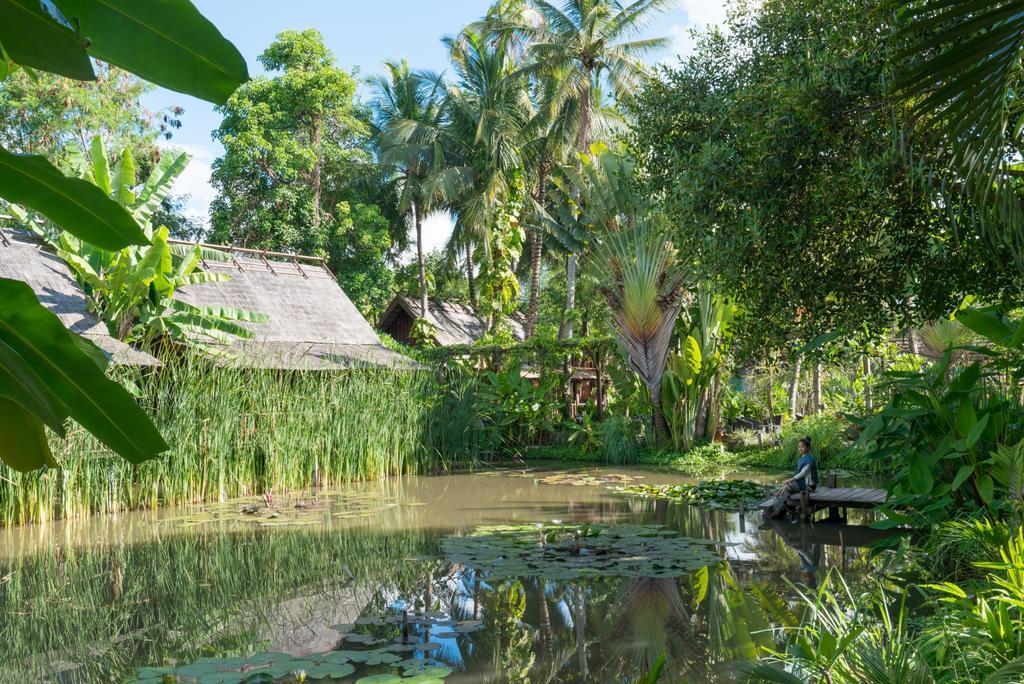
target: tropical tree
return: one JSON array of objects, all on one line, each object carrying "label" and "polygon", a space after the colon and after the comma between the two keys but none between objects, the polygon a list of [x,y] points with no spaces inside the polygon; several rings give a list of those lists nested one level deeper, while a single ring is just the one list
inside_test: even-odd
[{"label": "tropical tree", "polygon": [[450,247],[464,246],[467,262],[467,275],[474,304],[478,304],[474,279],[474,245],[480,246],[482,307],[493,325],[518,297],[518,281],[513,272],[521,251],[522,229],[519,219],[523,203],[521,136],[528,114],[527,94],[522,79],[513,78],[514,63],[505,43],[492,41],[467,28],[457,38],[445,40],[457,80],[448,90],[445,105],[446,141],[452,152],[448,158],[449,166],[434,176],[434,183],[457,219]]},{"label": "tropical tree", "polygon": [[90,298],[92,305],[116,338],[146,346],[164,340],[197,345],[212,351],[205,342],[229,342],[232,336],[251,338],[253,334],[239,322],[266,322],[266,315],[228,307],[196,306],[173,297],[179,287],[230,280],[228,274],[198,270],[203,259],[227,260],[221,253],[194,246],[171,245],[168,227],[153,223],[154,213],[163,203],[175,181],[188,165],[189,157],[185,152],[166,152],[143,183],[137,183],[134,159],[130,149],[123,150],[115,164],[108,157],[101,137],[92,140],[90,159],[80,150],[71,154],[74,175],[97,186],[131,213],[151,243],[144,246],[132,245],[113,251],[96,247],[53,224],[45,223],[30,215],[22,215],[24,223],[42,235],[68,264]]},{"label": "tropical tree", "polygon": [[677,254],[663,231],[649,218],[634,220],[632,227],[610,233],[602,244],[600,259],[601,289],[612,312],[613,326],[626,354],[629,365],[638,375],[647,388],[656,435],[659,440],[667,439],[669,435],[661,403],[661,385],[676,320],[685,302],[684,272],[677,258]]},{"label": "tropical tree", "polygon": [[372,103],[373,115],[373,140],[380,162],[393,170],[393,180],[399,199],[399,212],[415,227],[419,273],[421,317],[425,317],[428,305],[428,291],[422,225],[423,217],[435,208],[438,199],[436,187],[428,181],[443,166],[444,156],[441,148],[444,84],[440,76],[429,72],[414,70],[404,61],[385,63],[386,73],[369,79],[376,96]]},{"label": "tropical tree", "polygon": [[212,204],[210,241],[247,247],[323,256],[346,292],[365,313],[382,308],[390,297],[389,263],[392,245],[392,223],[399,223],[384,174],[373,156],[367,110],[356,101],[356,80],[339,66],[316,29],[280,32],[258,59],[269,73],[245,83],[219,110],[224,118],[213,136],[224,145],[224,155],[214,162],[212,181],[218,193]]},{"label": "tropical tree", "polygon": [[[531,0],[531,4],[544,20],[538,24],[530,15],[520,14],[513,31],[529,39],[530,62],[522,70],[527,75],[547,74],[557,79],[557,86],[546,90],[548,98],[545,106],[552,112],[574,111],[577,147],[580,153],[587,153],[594,138],[595,111],[600,110],[600,93],[605,92],[618,101],[627,100],[652,73],[641,57],[668,44],[665,38],[634,39],[655,17],[673,4],[673,0],[638,0],[625,6],[616,0],[565,0],[561,7],[543,0]],[[578,255],[571,251],[567,257],[566,337],[573,337],[572,311],[575,307],[575,283]]]},{"label": "tropical tree", "polygon": [[941,190],[973,199],[979,209],[977,216],[982,229],[994,243],[1011,246],[1020,264],[1024,264],[1024,214],[1019,183],[1024,109],[1020,100],[1021,65],[1024,54],[1024,4],[1018,0],[902,0],[902,34],[906,41],[905,54],[912,58],[903,62],[899,90],[913,105],[912,114],[928,123],[944,140],[922,161],[945,176]]},{"label": "tropical tree", "polygon": [[[235,48],[186,0],[130,5],[58,0],[46,3],[0,2],[0,81],[20,66],[82,80],[95,79],[90,55],[156,83],[218,103],[248,77],[244,60]],[[0,458],[17,470],[30,470],[54,464],[43,425],[64,436],[66,419],[72,418],[117,453],[135,463],[153,457],[168,448],[156,429],[129,393],[105,376],[106,360],[101,351],[85,339],[69,332],[57,317],[40,304],[29,286],[14,280],[0,279],[0,446]],[[127,211],[89,183],[64,176],[43,157],[13,154],[0,147],[0,199],[36,210],[76,236],[112,250],[148,242],[145,235]],[[75,19],[75,31],[64,13]]]}]

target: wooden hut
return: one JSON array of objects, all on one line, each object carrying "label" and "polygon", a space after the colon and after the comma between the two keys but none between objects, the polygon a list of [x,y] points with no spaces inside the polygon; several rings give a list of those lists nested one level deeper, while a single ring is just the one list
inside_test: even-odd
[{"label": "wooden hut", "polygon": [[106,326],[89,308],[89,300],[64,261],[46,248],[43,242],[32,233],[10,229],[0,229],[0,277],[24,282],[32,288],[40,302],[60,319],[67,328],[96,344],[114,364],[140,366],[154,366],[159,364],[157,359],[122,342],[110,335]]},{"label": "wooden hut", "polygon": [[[203,244],[206,255],[199,266],[205,271],[225,273],[230,277],[229,281],[190,286],[178,290],[175,297],[192,305],[233,307],[267,315],[269,321],[243,324],[253,332],[253,339],[237,339],[224,346],[227,353],[218,362],[246,367],[303,370],[329,370],[359,367],[414,367],[409,359],[385,347],[375,331],[346,295],[322,258],[224,246]],[[186,246],[192,243],[171,241]]]},{"label": "wooden hut", "polygon": [[[468,305],[429,298],[426,320],[435,328],[434,343],[438,346],[470,345],[481,339],[487,333],[487,320]],[[416,345],[411,336],[413,322],[420,317],[420,299],[398,294],[391,302],[379,319],[377,329],[403,344]],[[511,327],[513,337],[519,342],[525,339],[524,322],[522,316],[517,313],[504,321]]]}]

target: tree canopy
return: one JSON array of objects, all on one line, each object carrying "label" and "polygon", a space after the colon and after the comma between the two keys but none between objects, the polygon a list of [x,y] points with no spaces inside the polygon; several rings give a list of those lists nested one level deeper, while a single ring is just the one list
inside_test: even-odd
[{"label": "tree canopy", "polygon": [[326,257],[342,285],[364,311],[386,304],[391,282],[385,265],[391,244],[391,224],[387,217],[389,196],[382,188],[384,178],[367,146],[370,131],[366,113],[355,100],[356,82],[352,76],[337,66],[318,31],[311,29],[282,32],[258,59],[273,76],[252,79],[237,90],[220,109],[224,119],[214,135],[223,145],[226,153],[214,163],[213,182],[218,194],[211,207],[212,241],[253,248],[298,252]]}]

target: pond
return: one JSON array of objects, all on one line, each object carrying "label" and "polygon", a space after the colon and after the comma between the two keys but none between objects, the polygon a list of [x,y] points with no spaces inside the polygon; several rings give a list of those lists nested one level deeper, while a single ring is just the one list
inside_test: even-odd
[{"label": "pond", "polygon": [[[861,525],[835,523],[761,525],[758,514],[705,508],[614,491],[617,486],[695,482],[675,474],[625,468],[509,469],[479,473],[407,478],[357,484],[340,491],[288,495],[0,531],[0,681],[289,682],[298,680],[332,682],[632,682],[664,652],[671,681],[718,682],[729,662],[751,657],[759,644],[773,644],[781,625],[794,617],[792,581],[813,584],[834,566],[851,575],[871,571],[866,543],[878,536]],[[778,474],[737,473],[731,478],[778,479]]]}]

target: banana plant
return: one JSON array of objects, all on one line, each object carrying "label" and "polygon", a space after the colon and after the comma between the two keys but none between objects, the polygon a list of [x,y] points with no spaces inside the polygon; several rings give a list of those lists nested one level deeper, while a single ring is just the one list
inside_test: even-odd
[{"label": "banana plant", "polygon": [[200,263],[207,259],[225,260],[225,256],[199,247],[169,244],[167,227],[150,225],[152,216],[188,163],[187,153],[164,154],[141,186],[136,180],[136,167],[130,150],[123,151],[115,165],[110,163],[101,138],[97,137],[92,141],[89,159],[81,150],[71,155],[73,173],[97,187],[131,214],[149,241],[148,245],[131,245],[116,251],[102,249],[46,223],[40,231],[34,221],[27,221],[56,248],[59,256],[68,264],[89,296],[94,308],[118,339],[146,346],[164,340],[196,346],[210,353],[222,353],[210,345],[229,343],[234,337],[249,339],[253,333],[242,322],[266,322],[266,315],[229,307],[191,305],[174,298],[177,288],[229,280],[228,274],[198,270]]},{"label": "banana plant", "polygon": [[[718,345],[732,311],[724,299],[715,295],[710,287],[701,284],[697,291],[692,309],[689,330],[679,337],[677,347],[669,356],[661,389],[661,400],[674,446],[677,450],[689,450],[696,438],[714,430],[711,406],[717,399],[712,391],[713,381],[721,366],[722,360]],[[700,416],[705,409],[710,416],[704,431],[700,429]]]},{"label": "banana plant", "polygon": [[[221,104],[248,75],[242,54],[187,0],[167,0],[157,3],[98,2],[71,0],[35,2],[0,0],[0,82],[18,68],[41,70],[79,80],[95,80],[90,55],[159,84]],[[115,452],[134,463],[154,457],[168,448],[153,424],[127,391],[105,377],[105,357],[90,341],[67,330],[56,315],[44,308],[27,284],[0,277],[0,460],[13,468],[25,471],[55,465],[43,425],[63,436],[68,418],[77,422]],[[36,211],[77,237],[112,251],[148,242],[132,216],[88,182],[65,176],[42,156],[12,153],[0,146],[0,197],[8,207]]]}]

